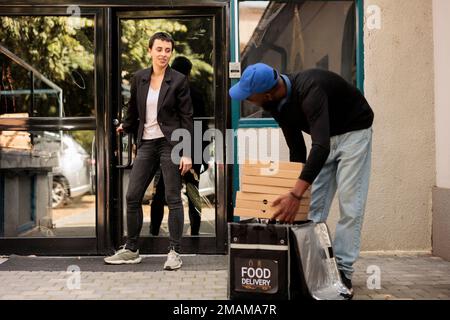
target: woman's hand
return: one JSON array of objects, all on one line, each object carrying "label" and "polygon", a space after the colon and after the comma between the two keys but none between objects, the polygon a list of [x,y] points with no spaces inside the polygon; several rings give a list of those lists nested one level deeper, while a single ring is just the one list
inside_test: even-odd
[{"label": "woman's hand", "polygon": [[180,169],[181,171],[181,175],[184,176],[192,167],[192,161],[190,157],[183,156],[180,161],[179,171]]}]

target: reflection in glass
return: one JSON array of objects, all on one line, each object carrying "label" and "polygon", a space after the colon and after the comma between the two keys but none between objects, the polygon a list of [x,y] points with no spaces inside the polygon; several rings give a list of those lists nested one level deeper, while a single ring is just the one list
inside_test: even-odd
[{"label": "reflection in glass", "polygon": [[95,154],[93,146],[95,131],[84,131],[56,132],[44,131],[22,132],[11,132],[3,131],[0,137],[0,142],[8,138],[9,144],[0,148],[1,180],[0,196],[4,199],[3,213],[0,220],[0,237],[64,237],[95,236],[96,208],[95,183]]},{"label": "reflection in glass", "polygon": [[[147,68],[152,65],[147,53],[149,39],[156,31],[163,31],[171,34],[175,41],[175,47],[172,57],[183,56],[189,59],[193,65],[189,79],[191,90],[200,93],[204,102],[204,110],[202,116],[196,116],[194,110],[194,121],[201,121],[204,128],[215,128],[214,117],[214,97],[213,24],[212,18],[202,18],[176,19],[120,19],[121,33],[120,61],[121,67],[122,119],[125,115],[130,94],[130,81],[133,73],[141,69]],[[201,213],[200,236],[210,235],[214,236],[216,227],[215,222],[215,174],[214,147],[205,143],[204,148],[208,148],[209,159],[205,159],[203,170],[199,177],[199,182],[197,202],[201,204]],[[141,235],[150,235],[150,205],[153,200],[158,179],[158,174],[150,184],[144,196],[143,205],[144,221]],[[188,197],[192,190],[192,185],[184,183],[182,194],[185,215],[184,235],[191,235],[191,229],[189,217]],[[122,191],[124,232],[126,233],[126,208],[125,197],[128,185],[129,170],[123,170],[123,187]],[[163,219],[158,236],[168,236],[168,207],[165,206]],[[122,164],[127,162],[128,139],[124,138],[122,142]],[[201,137],[196,140],[201,142]]]},{"label": "reflection in glass", "polygon": [[[239,6],[240,42],[242,70],[247,66],[259,62],[263,62],[271,65],[283,73],[292,73],[311,68],[320,68],[332,71],[341,75],[349,82],[356,84],[356,28],[355,1],[315,1],[285,2],[263,1],[240,1]],[[241,117],[253,118],[272,117],[268,113],[243,101],[241,109]]]},{"label": "reflection in glass", "polygon": [[24,113],[31,117],[71,117],[94,116],[94,18],[80,18],[78,24],[73,24],[70,17],[58,16],[0,16],[0,74],[1,78],[0,87],[0,114],[11,114]]}]

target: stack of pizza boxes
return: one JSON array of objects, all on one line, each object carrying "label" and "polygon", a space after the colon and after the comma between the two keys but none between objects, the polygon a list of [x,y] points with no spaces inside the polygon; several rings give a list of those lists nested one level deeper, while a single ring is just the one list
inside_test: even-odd
[{"label": "stack of pizza boxes", "polygon": [[[283,162],[276,162],[264,163],[247,160],[241,167],[241,187],[236,197],[236,204],[234,212],[234,216],[270,219],[277,210],[278,206],[272,207],[273,202],[281,195],[288,194],[295,185],[303,167],[303,163]],[[306,221],[308,215],[311,196],[309,188],[303,196],[295,220],[298,221]]]}]

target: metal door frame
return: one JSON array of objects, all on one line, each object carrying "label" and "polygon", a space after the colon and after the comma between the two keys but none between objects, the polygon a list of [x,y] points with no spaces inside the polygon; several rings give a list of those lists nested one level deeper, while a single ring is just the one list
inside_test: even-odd
[{"label": "metal door frame", "polygon": [[[81,130],[96,129],[97,168],[96,181],[97,185],[96,206],[96,237],[10,238],[0,239],[0,254],[72,255],[91,255],[108,253],[120,244],[122,231],[117,219],[117,202],[113,194],[117,182],[114,153],[113,106],[115,102],[114,88],[118,79],[114,74],[113,19],[116,14],[151,12],[153,18],[164,13],[165,17],[192,17],[206,15],[214,17],[215,65],[215,98],[216,104],[221,106],[221,112],[215,112],[216,126],[225,135],[226,128],[231,128],[231,114],[227,92],[229,86],[228,75],[229,47],[229,11],[230,1],[214,0],[186,0],[181,5],[163,0],[155,0],[150,3],[144,0],[136,0],[131,7],[129,1],[119,0],[81,0],[76,3],[80,6],[82,16],[95,16],[95,101],[96,117],[70,118],[52,118],[4,119],[0,120],[0,128],[23,131],[44,129],[61,130]],[[183,238],[182,245],[186,253],[227,253],[227,222],[232,220],[232,192],[233,164],[224,163],[216,166],[216,200],[217,204],[216,219],[216,238],[189,237]],[[29,0],[18,0],[12,5],[10,1],[0,0],[0,15],[16,16],[39,15],[67,15],[67,7],[75,4],[70,0],[43,0],[39,1]],[[162,250],[167,242],[164,238],[143,238],[143,245],[149,252],[156,253]]]},{"label": "metal door frame", "polygon": [[[97,116],[104,114],[104,64],[104,24],[103,9],[90,7],[81,7],[81,13],[83,17],[93,17],[95,22],[95,34],[94,38],[95,48],[95,89],[94,103],[97,117],[35,118],[9,118],[0,120],[0,126],[3,130],[7,129],[15,131],[44,130],[96,130],[96,146],[98,151],[96,165],[97,172],[96,177],[97,188],[96,205],[96,237],[58,237],[4,238],[0,239],[0,254],[39,254],[52,255],[97,254],[100,248],[107,246],[105,242],[105,203],[103,195],[105,194],[104,184],[105,176],[104,171],[98,169],[104,164],[105,149],[102,144],[104,140],[104,132],[96,129],[104,127],[104,118]],[[67,6],[19,6],[4,5],[0,1],[0,15],[7,16],[70,16],[67,12]]]},{"label": "metal door frame", "polygon": [[[108,82],[113,86],[109,89],[114,100],[110,101],[111,107],[107,109],[112,111],[110,119],[114,118],[118,113],[118,106],[120,99],[120,80],[118,72],[119,66],[118,54],[119,48],[118,38],[119,31],[119,21],[123,18],[158,18],[169,19],[184,18],[211,17],[213,21],[214,43],[215,100],[216,104],[215,113],[215,127],[224,133],[230,127],[227,92],[227,75],[225,66],[228,59],[228,39],[228,31],[226,25],[228,11],[226,6],[213,6],[206,3],[194,9],[184,6],[174,9],[146,7],[137,7],[115,8],[110,9],[108,16],[111,22],[110,47],[111,77]],[[231,192],[227,192],[226,165],[216,165],[216,237],[182,237],[182,253],[226,253],[227,223],[230,218],[226,213],[231,211],[227,205],[229,201]],[[124,243],[123,232],[122,198],[116,196],[122,194],[120,172],[115,172],[111,175],[112,179],[110,186],[117,198],[112,199],[115,216],[111,218],[111,227],[114,231],[113,243],[116,247]],[[140,239],[140,251],[144,253],[167,253],[168,243],[168,237],[151,237],[145,236]],[[114,146],[108,150],[115,150],[118,146]],[[114,130],[109,128],[113,135]],[[112,137],[110,141],[115,141]],[[112,120],[107,123],[111,124]]]}]

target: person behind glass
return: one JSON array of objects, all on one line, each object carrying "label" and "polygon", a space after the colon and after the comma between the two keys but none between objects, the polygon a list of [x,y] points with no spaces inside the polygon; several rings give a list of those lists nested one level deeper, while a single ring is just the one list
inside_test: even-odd
[{"label": "person behind glass", "polygon": [[172,141],[171,136],[175,129],[185,129],[193,137],[193,110],[187,77],[180,73],[170,68],[168,64],[174,48],[174,41],[168,33],[159,32],[150,37],[148,52],[152,60],[152,67],[136,72],[131,80],[131,94],[127,114],[122,124],[117,128],[116,132],[135,133],[137,138],[137,154],[130,174],[128,188],[126,196],[127,210],[127,223],[128,237],[125,245],[111,257],[104,258],[107,264],[133,264],[141,262],[138,247],[138,241],[143,222],[142,202],[145,192],[160,166],[165,182],[165,189],[166,199],[169,209],[169,254],[163,268],[167,270],[174,270],[180,268],[182,263],[179,253],[184,221],[184,214],[181,196],[181,176],[190,170],[192,166],[190,155],[190,150],[183,150],[183,155],[177,164],[172,161],[171,152],[178,141]]},{"label": "person behind glass", "polygon": [[[184,177],[185,184],[190,183],[195,187],[194,192],[197,194],[188,194],[189,215],[191,230],[191,235],[195,236],[200,234],[199,233],[201,222],[201,208],[196,208],[195,203],[192,199],[193,196],[199,198],[198,190],[199,184],[199,180],[197,180],[200,176],[202,164],[194,163],[192,168],[196,174],[196,178],[190,171]],[[150,234],[157,236],[159,233],[161,223],[164,215],[165,193],[164,179],[161,175],[156,185],[156,190],[151,202],[151,215]],[[206,114],[204,100],[201,92],[191,85],[190,86],[190,93],[193,106],[193,113],[194,119],[205,117]],[[189,78],[192,67],[191,61],[187,58],[182,56],[178,56],[173,61],[171,66],[173,70],[176,70],[185,75]],[[207,128],[207,122],[203,119],[194,121],[200,121],[202,126],[202,137]],[[202,142],[202,152],[209,142],[205,142],[200,138]],[[201,156],[205,169],[209,165],[204,160],[202,154]]]}]

